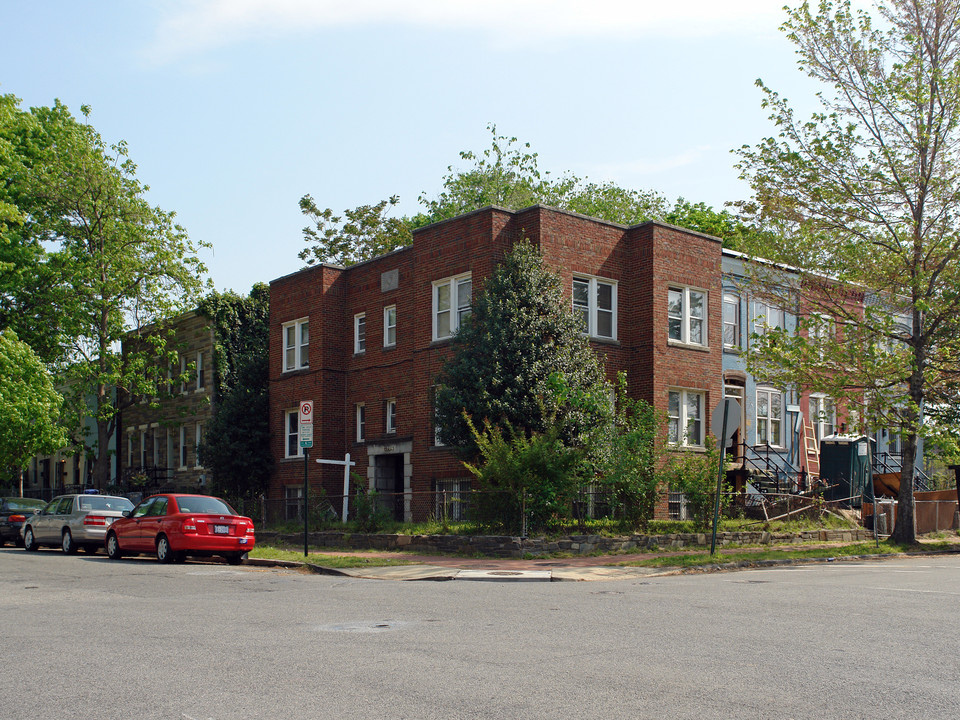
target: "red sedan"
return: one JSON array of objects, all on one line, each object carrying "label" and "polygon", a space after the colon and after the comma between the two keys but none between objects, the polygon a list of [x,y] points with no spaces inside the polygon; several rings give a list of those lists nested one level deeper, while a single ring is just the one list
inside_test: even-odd
[{"label": "red sedan", "polygon": [[120,559],[124,554],[155,553],[161,563],[182,562],[187,555],[200,556],[222,556],[231,564],[240,564],[244,555],[255,546],[254,526],[251,519],[241,516],[225,501],[211,496],[183,494],[164,494],[149,497],[111,525],[105,540],[107,554],[112,559]]}]

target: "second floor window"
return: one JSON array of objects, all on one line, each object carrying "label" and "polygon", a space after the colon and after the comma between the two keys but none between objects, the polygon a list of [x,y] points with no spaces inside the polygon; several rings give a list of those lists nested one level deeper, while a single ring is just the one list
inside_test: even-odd
[{"label": "second floor window", "polygon": [[354,316],[354,354],[361,354],[365,352],[366,326],[365,313],[360,313]]},{"label": "second floor window", "polygon": [[396,331],[397,313],[396,306],[384,307],[384,332],[383,343],[384,347],[391,347],[396,345]]},{"label": "second floor window", "polygon": [[182,424],[179,429],[179,465],[180,469],[185,469],[187,466],[187,445],[186,441],[187,439],[186,426]]},{"label": "second floor window", "polygon": [[707,292],[686,287],[671,287],[668,291],[668,338],[672,341],[693,345],[707,345],[706,324],[706,310]]},{"label": "second floor window", "polygon": [[783,396],[779,391],[767,388],[758,388],[756,392],[756,408],[757,422],[756,426],[757,444],[769,444],[776,447],[783,447],[782,427],[783,423]]},{"label": "second floor window", "polygon": [[583,331],[590,336],[611,339],[616,339],[616,309],[617,287],[616,283],[605,281],[595,278],[580,278],[574,277],[572,286],[573,308],[582,319]]},{"label": "second floor window", "polygon": [[784,321],[783,310],[778,306],[763,300],[755,300],[753,304],[754,306],[754,332],[760,335],[764,334],[772,330],[784,328]]},{"label": "second floor window", "polygon": [[470,314],[472,298],[472,276],[468,273],[462,275],[438,281],[433,284],[433,340],[441,340],[450,337],[457,332],[463,319]]},{"label": "second floor window", "polygon": [[202,390],[205,386],[205,378],[202,352],[198,351],[196,355],[196,390]]},{"label": "second floor window", "polygon": [[283,324],[284,362],[284,371],[286,372],[308,367],[309,363],[308,353],[309,343],[309,322],[306,318]]},{"label": "second floor window", "polygon": [[740,345],[740,297],[733,293],[725,293],[723,297],[723,344],[725,348],[738,348]]}]

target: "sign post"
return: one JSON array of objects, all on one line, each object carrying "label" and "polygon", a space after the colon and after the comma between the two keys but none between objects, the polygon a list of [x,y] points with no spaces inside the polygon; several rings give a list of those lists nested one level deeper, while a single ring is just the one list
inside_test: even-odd
[{"label": "sign post", "polygon": [[739,403],[734,398],[724,398],[720,404],[716,407],[711,417],[711,430],[717,439],[720,446],[720,454],[713,523],[711,547],[711,557],[716,553],[716,539],[719,515],[720,500],[725,464],[725,452],[727,443],[739,428],[741,411]]},{"label": "sign post", "polygon": [[303,449],[304,463],[303,508],[304,532],[304,556],[308,556],[308,530],[309,502],[309,485],[308,470],[309,450],[313,444],[313,400],[300,401],[299,408],[299,446]]}]

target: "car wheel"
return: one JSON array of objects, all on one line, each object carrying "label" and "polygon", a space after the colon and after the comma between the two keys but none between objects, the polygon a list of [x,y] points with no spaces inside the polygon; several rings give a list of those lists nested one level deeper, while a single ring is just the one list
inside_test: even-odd
[{"label": "car wheel", "polygon": [[230,553],[225,556],[227,562],[231,565],[239,565],[243,561],[244,557],[244,553]]},{"label": "car wheel", "polygon": [[157,558],[159,562],[166,564],[173,562],[175,554],[172,550],[168,538],[164,535],[160,535],[157,539],[156,550]]},{"label": "car wheel", "polygon": [[123,555],[122,551],[121,551],[117,537],[114,533],[110,533],[107,538],[106,544],[107,554],[109,558],[114,560],[121,559]]},{"label": "car wheel", "polygon": [[36,543],[34,535],[32,528],[28,527],[24,532],[24,549],[28,551],[36,551],[39,547]]},{"label": "car wheel", "polygon": [[68,528],[63,531],[61,547],[65,554],[74,554],[78,551],[78,547],[74,543],[72,539],[72,533]]}]

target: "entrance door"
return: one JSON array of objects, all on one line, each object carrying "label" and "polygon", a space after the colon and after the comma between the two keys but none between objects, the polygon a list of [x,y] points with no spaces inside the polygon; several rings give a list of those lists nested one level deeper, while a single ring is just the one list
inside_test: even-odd
[{"label": "entrance door", "polygon": [[379,497],[380,508],[391,514],[393,519],[400,522],[404,521],[404,476],[403,472],[404,454],[384,454],[375,456],[375,489]]},{"label": "entrance door", "polygon": [[740,417],[740,424],[733,436],[731,448],[727,459],[731,462],[740,462],[742,453],[742,445],[746,436],[745,431],[746,413],[745,396],[744,387],[736,383],[736,381],[732,381],[724,386],[724,396],[731,398],[736,400],[740,406],[741,410]]}]

